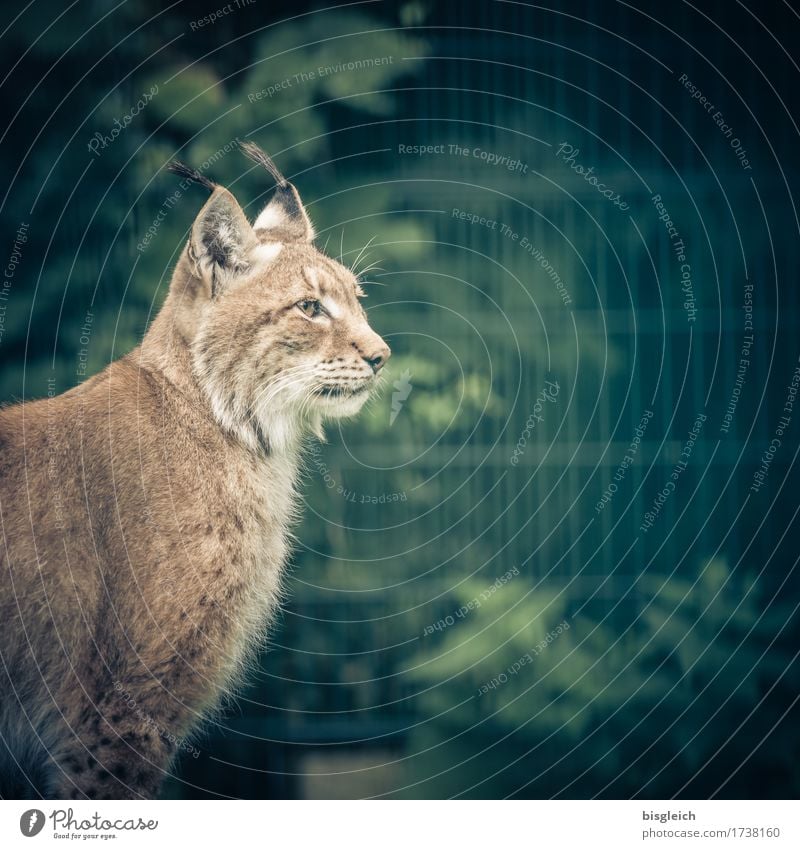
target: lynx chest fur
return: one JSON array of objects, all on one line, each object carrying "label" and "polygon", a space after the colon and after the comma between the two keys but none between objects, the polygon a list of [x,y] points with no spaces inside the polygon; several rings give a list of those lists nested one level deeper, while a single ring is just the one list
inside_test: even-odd
[{"label": "lynx chest fur", "polygon": [[6,750],[0,754],[0,796],[67,798],[135,798],[155,796],[182,742],[240,679],[251,650],[262,641],[278,602],[297,504],[296,483],[304,443],[322,433],[323,421],[356,414],[373,390],[390,350],[370,327],[359,299],[363,294],[353,273],[313,247],[314,232],[297,191],[258,147],[247,144],[244,152],[270,172],[277,185],[271,200],[251,225],[232,193],[183,165],[174,166],[178,174],[211,190],[173,274],[167,299],[138,348],[77,388],[55,397],[0,410],[0,508],[6,544],[0,555],[0,720]]}]

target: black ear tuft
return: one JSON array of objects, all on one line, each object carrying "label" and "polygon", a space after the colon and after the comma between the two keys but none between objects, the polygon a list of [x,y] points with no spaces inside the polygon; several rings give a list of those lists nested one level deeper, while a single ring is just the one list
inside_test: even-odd
[{"label": "black ear tuft", "polygon": [[240,142],[240,147],[247,157],[266,169],[277,183],[273,197],[257,218],[253,225],[256,232],[261,234],[262,239],[278,242],[305,241],[310,242],[314,237],[314,230],[295,186],[284,177],[269,155],[254,142]]},{"label": "black ear tuft", "polygon": [[255,143],[250,141],[240,142],[240,146],[244,154],[253,161],[265,168],[273,177],[278,186],[282,188],[288,186],[288,182],[277,167],[269,155]]},{"label": "black ear tuft", "polygon": [[180,161],[176,160],[167,165],[167,169],[171,172],[200,185],[213,192],[218,184],[201,173]]}]

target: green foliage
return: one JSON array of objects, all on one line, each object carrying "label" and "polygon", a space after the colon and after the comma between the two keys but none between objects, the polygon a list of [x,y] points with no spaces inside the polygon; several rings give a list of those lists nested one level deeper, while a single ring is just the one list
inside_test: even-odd
[{"label": "green foliage", "polygon": [[[786,656],[771,643],[792,616],[784,604],[771,604],[757,584],[732,572],[718,557],[700,565],[696,578],[645,574],[635,589],[640,608],[625,630],[609,615],[569,614],[567,595],[520,588],[523,579],[518,577],[435,639],[413,659],[410,674],[420,685],[419,701],[432,722],[414,741],[420,755],[417,773],[426,778],[437,770],[425,750],[431,738],[458,741],[453,758],[471,759],[468,766],[428,781],[422,794],[450,795],[484,779],[487,765],[498,750],[510,757],[504,742],[513,739],[517,758],[546,748],[556,734],[563,751],[579,753],[575,759],[590,767],[581,791],[626,796],[642,787],[647,797],[662,798],[671,790],[674,773],[656,766],[675,764],[687,781],[710,763],[729,740],[733,715],[746,718],[749,708],[758,701],[761,681],[787,671]],[[537,790],[521,788],[521,771],[500,774],[491,792],[537,794]],[[453,611],[487,590],[485,585],[469,580],[453,594]],[[780,755],[770,754],[776,773],[788,772],[798,740],[794,732]],[[547,758],[532,759],[527,779],[538,788],[547,772]],[[781,687],[788,694],[797,684],[796,672]],[[527,657],[527,662],[514,672],[514,664]],[[763,761],[764,753],[755,752],[755,761]]]},{"label": "green foliage", "polygon": [[[798,731],[783,720],[798,688],[795,614],[786,601],[780,564],[761,574],[756,545],[736,562],[744,543],[727,534],[711,561],[683,555],[687,539],[709,551],[711,505],[722,487],[743,488],[718,455],[708,477],[712,488],[646,565],[644,537],[626,574],[616,575],[654,486],[675,462],[661,454],[648,481],[646,469],[658,450],[673,451],[687,403],[701,405],[714,367],[718,379],[733,360],[707,356],[721,341],[696,328],[691,364],[680,361],[687,330],[663,226],[614,153],[591,144],[601,131],[662,192],[676,221],[696,222],[693,176],[703,204],[710,178],[682,168],[681,185],[632,140],[589,112],[587,135],[567,116],[587,113],[584,101],[554,81],[575,76],[559,40],[516,44],[523,58],[508,58],[508,42],[452,28],[403,29],[441,19],[434,3],[410,2],[316,11],[300,2],[283,24],[260,2],[195,31],[188,20],[209,10],[132,0],[124,4],[96,3],[89,30],[82,5],[39,38],[40,22],[22,14],[3,36],[23,80],[41,80],[33,93],[18,84],[8,96],[14,129],[0,150],[10,196],[0,212],[6,257],[21,221],[31,224],[4,312],[0,397],[41,397],[51,376],[60,392],[99,370],[135,346],[166,295],[172,269],[205,194],[195,186],[180,194],[165,164],[180,157],[231,188],[253,219],[270,196],[271,181],[236,151],[236,138],[257,140],[298,185],[327,252],[364,268],[369,319],[393,347],[380,394],[356,421],[335,427],[307,463],[301,494],[305,511],[289,583],[289,603],[255,681],[227,723],[274,741],[394,740],[403,752],[408,795],[600,795],[701,796],[727,779],[747,756],[773,797],[797,794]],[[623,185],[644,238],[634,237],[629,221],[555,160],[553,143],[571,137],[610,185]],[[613,505],[594,518],[592,506],[610,480],[652,391],[656,373],[661,382],[652,425]],[[691,260],[699,302],[717,335],[713,280],[738,280],[737,250],[705,255],[697,242]],[[529,170],[513,173],[464,155],[405,156],[398,144],[454,143],[521,159]],[[214,787],[220,761],[244,762],[253,745],[230,734],[204,746],[220,755],[194,783]],[[509,462],[547,377],[559,380],[561,393],[526,439],[518,466]],[[707,460],[699,447],[657,529],[671,529],[675,507]],[[736,244],[717,208],[702,221],[710,244]],[[520,4],[492,4],[497,30],[513,31]],[[87,144],[128,115],[127,127],[94,154]],[[755,228],[753,255],[771,256],[771,240]],[[471,54],[485,49],[488,63],[425,57]],[[243,784],[220,792],[262,792],[249,772]],[[553,69],[556,77],[521,70],[523,60]],[[733,206],[752,184],[738,172]],[[741,304],[719,324],[739,328]],[[660,112],[651,136],[668,142]],[[565,305],[547,264],[570,293]],[[136,102],[157,86],[157,94],[139,111]],[[459,218],[455,209],[484,219],[484,225]],[[522,245],[523,238],[542,253],[544,264]],[[490,590],[513,567],[519,574]],[[746,389],[759,385],[755,364]]]},{"label": "green foliage", "polygon": [[[59,328],[54,363],[45,346],[27,346],[26,396],[42,395],[46,378],[55,372],[63,389],[79,379],[75,364],[81,348],[80,329],[89,308],[97,314],[87,357],[93,373],[134,346],[165,295],[171,270],[192,220],[203,199],[199,189],[179,193],[177,202],[164,207],[177,190],[175,178],[159,172],[176,154],[231,187],[254,218],[269,196],[270,181],[237,152],[235,141],[254,135],[277,159],[285,173],[295,176],[320,232],[338,245],[340,233],[328,230],[333,222],[345,222],[344,259],[351,261],[369,239],[386,244],[380,255],[387,263],[402,255],[420,257],[421,231],[411,218],[383,215],[394,203],[388,186],[338,195],[333,204],[315,203],[327,190],[336,158],[338,110],[347,110],[354,122],[395,108],[396,95],[362,93],[390,87],[415,68],[400,57],[418,58],[424,51],[423,41],[388,27],[365,12],[317,14],[281,28],[262,27],[236,40],[240,60],[232,72],[215,49],[188,62],[179,49],[154,51],[142,68],[141,54],[151,34],[142,32],[118,44],[117,62],[137,61],[125,83],[110,89],[101,72],[75,87],[73,95],[88,103],[88,119],[62,155],[62,170],[90,169],[78,195],[45,258],[50,231],[55,228],[65,199],[56,180],[44,186],[23,183],[16,188],[14,209],[23,213],[39,195],[38,210],[6,320],[3,343],[9,352],[23,352],[30,314],[38,327]],[[85,23],[69,15],[67,27],[75,26],[83,68],[102,64],[108,45],[85,35]],[[21,394],[21,360],[4,371],[0,385],[3,396]],[[30,57],[44,57],[53,49],[63,50],[65,34],[59,31],[52,45],[46,38],[30,46]],[[46,174],[54,157],[40,144],[31,169]],[[161,20],[166,32],[185,27],[183,18],[170,13]],[[92,154],[85,145],[95,132],[112,140]],[[352,69],[348,63],[383,57],[386,63]],[[20,222],[6,209],[3,224],[12,233]],[[65,116],[58,111],[44,119],[54,131]],[[264,89],[287,80],[290,86],[265,96]],[[98,26],[116,41],[114,25],[108,20]],[[157,219],[157,233],[142,247],[142,240]],[[136,106],[147,92],[155,92],[141,109]],[[374,182],[363,168],[359,171],[365,183]],[[40,274],[35,301],[32,282]],[[126,126],[112,136],[118,121]]]}]

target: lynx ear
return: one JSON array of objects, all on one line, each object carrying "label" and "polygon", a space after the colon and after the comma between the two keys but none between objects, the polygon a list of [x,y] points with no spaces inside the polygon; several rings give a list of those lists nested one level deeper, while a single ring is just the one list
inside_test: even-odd
[{"label": "lynx ear", "polygon": [[257,145],[251,142],[243,142],[240,147],[248,157],[268,170],[277,184],[275,193],[253,224],[254,229],[262,240],[281,243],[295,241],[309,242],[314,239],[315,233],[296,188],[283,176],[269,156]]},{"label": "lynx ear", "polygon": [[213,193],[198,215],[193,225],[189,248],[189,259],[193,263],[196,276],[208,284],[211,297],[216,297],[238,277],[247,274],[253,267],[252,251],[258,245],[258,239],[237,201],[228,190],[220,186],[215,186]]}]

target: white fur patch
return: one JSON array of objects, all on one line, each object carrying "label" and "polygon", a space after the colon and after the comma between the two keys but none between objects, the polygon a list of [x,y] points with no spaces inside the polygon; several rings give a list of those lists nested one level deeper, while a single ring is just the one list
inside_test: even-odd
[{"label": "white fur patch", "polygon": [[304,266],[303,271],[304,275],[308,281],[314,288],[316,293],[319,294],[320,292],[319,276],[317,270],[312,266]]},{"label": "white fur patch", "polygon": [[254,229],[270,229],[287,225],[288,219],[283,210],[276,204],[269,203],[261,212],[254,223]]},{"label": "white fur patch", "polygon": [[343,309],[337,302],[330,298],[324,298],[321,302],[326,311],[330,314],[332,318],[337,319],[343,315]]},{"label": "white fur patch", "polygon": [[282,250],[283,244],[276,242],[270,243],[262,243],[252,250],[252,255],[257,264],[270,264],[275,260]]}]

